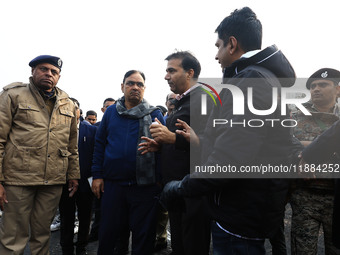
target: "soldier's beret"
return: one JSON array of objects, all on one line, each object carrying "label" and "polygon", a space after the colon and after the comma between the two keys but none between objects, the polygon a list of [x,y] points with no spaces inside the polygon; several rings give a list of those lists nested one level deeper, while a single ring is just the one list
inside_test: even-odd
[{"label": "soldier's beret", "polygon": [[310,86],[313,81],[318,80],[322,80],[322,79],[334,81],[335,85],[339,85],[340,79],[340,72],[337,70],[330,68],[322,68],[311,75],[307,81],[306,85],[307,89],[310,89]]},{"label": "soldier's beret", "polygon": [[38,65],[39,64],[44,63],[48,63],[53,65],[61,70],[63,62],[62,61],[59,57],[48,55],[42,55],[38,56],[29,62],[29,66],[32,67],[34,67]]}]

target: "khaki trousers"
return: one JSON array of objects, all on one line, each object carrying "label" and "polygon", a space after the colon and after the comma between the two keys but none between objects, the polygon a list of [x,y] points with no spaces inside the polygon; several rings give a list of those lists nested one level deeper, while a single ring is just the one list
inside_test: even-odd
[{"label": "khaki trousers", "polygon": [[16,255],[23,254],[28,240],[32,255],[45,255],[49,254],[50,225],[56,212],[62,191],[62,185],[40,186],[11,186],[5,185],[5,187],[8,203],[4,205],[4,210],[0,227],[0,255]]}]

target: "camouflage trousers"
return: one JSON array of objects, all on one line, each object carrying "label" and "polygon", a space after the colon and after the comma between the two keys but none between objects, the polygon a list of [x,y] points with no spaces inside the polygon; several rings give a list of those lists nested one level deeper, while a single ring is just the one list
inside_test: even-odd
[{"label": "camouflage trousers", "polygon": [[319,232],[322,224],[324,234],[325,248],[325,254],[327,255],[340,254],[340,249],[337,249],[332,243],[332,225],[333,205],[334,195],[330,192],[298,189],[293,192],[290,203],[292,208],[293,215],[292,216],[291,241],[292,255],[313,255],[317,254],[317,248]]}]

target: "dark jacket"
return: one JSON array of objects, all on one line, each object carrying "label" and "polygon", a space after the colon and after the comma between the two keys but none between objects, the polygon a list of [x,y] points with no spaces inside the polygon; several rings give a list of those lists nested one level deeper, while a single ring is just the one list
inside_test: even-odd
[{"label": "dark jacket", "polygon": [[[139,135],[139,120],[123,117],[117,113],[116,105],[112,105],[112,107],[107,108],[101,122],[96,135],[95,149],[93,159],[92,173],[94,179],[102,178],[118,182],[122,184],[134,184],[137,182],[136,177],[136,158]],[[157,109],[151,113],[152,122],[156,116],[160,122],[164,123],[163,117],[159,109]],[[159,164],[156,156],[156,166]]]},{"label": "dark jacket", "polygon": [[[182,135],[176,134],[176,140],[175,144],[162,144],[161,157],[162,172],[163,184],[173,180],[181,180],[185,176],[190,173],[190,144]],[[166,126],[171,132],[175,132],[179,128],[174,124],[178,123],[177,119],[183,120],[191,126],[199,136],[203,134],[208,116],[198,118],[201,110],[201,95],[203,91],[198,86],[188,94],[178,101],[175,102],[175,107],[172,113],[166,118]],[[212,107],[211,101],[208,101],[208,111],[210,111]]]},{"label": "dark jacket", "polygon": [[95,137],[97,128],[84,120],[79,123],[78,149],[79,155],[79,161],[81,178],[79,182],[79,192],[92,192],[88,180],[89,177],[92,176],[91,169],[94,149]]},{"label": "dark jacket", "polygon": [[[303,159],[308,163],[318,164],[322,164],[325,160],[334,159],[334,153],[337,153],[337,156],[340,155],[340,147],[339,143],[340,139],[340,120],[336,122],[308,146],[303,150],[302,155]],[[339,167],[340,161],[338,157],[338,162],[336,162],[334,169],[338,172],[336,176],[335,183],[335,193],[333,210],[332,231],[332,237],[333,243],[336,247],[340,249],[340,216],[340,188]]]},{"label": "dark jacket", "polygon": [[[232,84],[241,89],[245,97],[244,115],[233,115],[233,97],[229,90],[223,89],[220,94],[223,103],[222,107],[215,107],[209,120],[202,141],[201,139],[203,166],[213,166],[217,164],[224,166],[230,165],[238,167],[266,164],[277,165],[291,163],[292,138],[290,129],[279,124],[272,127],[265,119],[285,119],[290,117],[281,115],[280,102],[277,108],[272,114],[263,116],[255,115],[248,109],[247,100],[247,91],[248,87],[253,87],[253,102],[254,108],[263,110],[270,109],[272,105],[272,88],[276,86],[280,92],[280,86],[292,86],[295,81],[295,73],[287,59],[274,45],[263,50],[250,58],[242,58],[236,61],[224,71],[224,83]],[[184,194],[191,196],[209,194],[209,207],[212,217],[226,230],[244,237],[261,238],[272,236],[276,230],[283,217],[285,202],[289,184],[286,180],[274,179],[262,179],[250,178],[247,174],[239,175],[240,179],[231,179],[227,173],[224,178],[212,179],[201,173],[195,173],[191,177],[187,176],[183,181]],[[263,120],[265,124],[261,127],[254,128],[247,125],[231,125],[231,120],[235,123],[247,123],[252,119],[258,119]],[[212,119],[225,119],[229,121],[227,125],[219,125],[215,128],[211,126]],[[287,78],[280,81],[276,78]]]},{"label": "dark jacket", "polygon": [[340,148],[339,144],[340,138],[340,120],[337,120],[332,126],[319,136],[308,146],[304,149],[302,153],[302,157],[309,163],[320,164],[332,158],[334,153],[336,152],[340,155]]}]

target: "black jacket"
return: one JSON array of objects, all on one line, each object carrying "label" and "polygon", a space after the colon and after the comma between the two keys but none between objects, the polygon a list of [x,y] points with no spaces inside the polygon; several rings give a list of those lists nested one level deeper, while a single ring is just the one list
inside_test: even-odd
[{"label": "black jacket", "polygon": [[[176,134],[176,140],[175,144],[163,144],[161,152],[162,175],[163,183],[165,184],[170,181],[176,180],[180,180],[189,173],[190,167],[190,145],[182,135]],[[175,132],[178,128],[175,124],[177,123],[177,119],[183,120],[194,129],[197,135],[202,135],[204,131],[208,115],[206,117],[194,118],[200,115],[201,107],[201,94],[203,93],[200,87],[196,87],[180,100],[175,102],[175,107],[173,111],[166,120],[166,126],[171,132]],[[207,112],[211,111],[212,107],[211,101],[208,101],[207,106]]]},{"label": "black jacket", "polygon": [[[253,114],[247,107],[247,89],[253,86],[253,102],[254,108],[263,110],[270,109],[272,104],[272,87],[291,86],[295,83],[295,73],[287,59],[274,45],[249,58],[242,58],[236,61],[224,71],[224,83],[233,84],[243,91],[245,98],[244,115],[233,115],[233,97],[229,90],[223,89],[220,94],[224,106],[215,108],[207,123],[207,128],[201,141],[203,153],[202,158],[205,166],[224,165],[232,165],[237,167],[266,164],[276,165],[285,164],[290,164],[291,160],[292,138],[290,128],[284,127],[278,124],[273,127],[265,119],[285,119],[289,116],[281,116],[280,102],[275,112],[269,115],[260,116]],[[195,173],[191,177],[186,176],[183,182],[184,194],[190,196],[209,194],[209,206],[212,216],[222,227],[231,232],[245,237],[262,238],[272,236],[283,217],[285,202],[289,184],[287,181],[278,179],[262,179],[250,178],[246,175],[241,175],[239,179],[232,179],[227,173],[223,179],[206,178],[207,174]],[[258,119],[263,120],[265,124],[261,127],[256,128],[245,125],[230,125],[231,121],[240,123],[247,122],[252,119]],[[230,122],[226,125],[220,125],[214,128],[211,124],[213,119],[225,119]],[[286,78],[280,81],[276,78]],[[261,174],[254,177],[261,177]]]},{"label": "black jacket", "polygon": [[[340,138],[340,120],[335,123],[308,146],[303,150],[302,155],[303,159],[308,163],[318,164],[322,164],[325,160],[334,159],[334,153],[340,154],[340,144],[339,146]],[[336,172],[334,178],[335,176],[335,193],[333,210],[332,231],[332,236],[333,244],[338,248],[340,248],[340,192],[340,188],[339,167],[340,161],[338,157],[338,161],[335,165]]]}]

